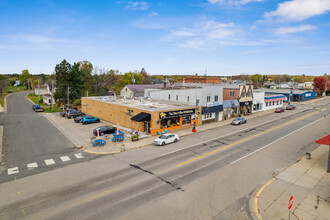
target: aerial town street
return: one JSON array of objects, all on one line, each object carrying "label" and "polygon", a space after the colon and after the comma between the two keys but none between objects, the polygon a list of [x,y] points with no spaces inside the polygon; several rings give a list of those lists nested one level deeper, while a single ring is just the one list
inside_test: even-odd
[{"label": "aerial town street", "polygon": [[[239,126],[226,125],[218,128],[181,137],[179,142],[161,147],[150,145],[139,149],[101,157],[90,155],[77,149],[44,118],[38,115],[32,116],[39,119],[39,123],[31,123],[22,127],[16,135],[17,143],[28,146],[18,148],[14,141],[4,145],[4,152],[9,152],[4,158],[4,167],[9,168],[11,163],[21,160],[20,156],[32,161],[33,158],[49,158],[59,155],[63,156],[68,155],[73,160],[74,154],[81,153],[87,161],[62,165],[59,160],[53,165],[35,168],[38,172],[23,177],[18,174],[7,175],[7,170],[2,172],[0,190],[0,219],[195,219],[251,219],[249,199],[255,189],[280,173],[318,146],[313,142],[328,133],[330,126],[329,114],[330,110],[329,99],[321,99],[312,103],[296,104],[299,111],[275,120],[278,114],[272,113],[253,118],[246,124]],[[1,114],[1,121],[5,120],[4,131],[12,125],[24,120],[30,110],[24,92],[10,96],[8,112]],[[33,143],[27,135],[45,137],[46,146],[39,142]],[[32,124],[43,127],[33,134]],[[13,145],[15,151],[8,151],[8,147]],[[15,108],[14,103],[19,103],[19,108]],[[34,143],[38,149],[34,151]]]}]

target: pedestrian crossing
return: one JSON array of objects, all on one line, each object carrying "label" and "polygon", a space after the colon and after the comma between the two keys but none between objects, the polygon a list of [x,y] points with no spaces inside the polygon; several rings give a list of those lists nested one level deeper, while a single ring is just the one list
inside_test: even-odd
[{"label": "pedestrian crossing", "polygon": [[[33,170],[34,169],[39,168],[37,167],[51,166],[56,164],[55,158],[50,158],[38,162],[34,162],[26,164],[26,167],[23,167],[22,165],[21,169]],[[63,163],[68,162],[72,160],[85,158],[85,156],[81,153],[77,153],[70,156],[73,158],[71,158],[67,155],[59,157],[60,159]],[[7,174],[10,175],[18,174],[20,171],[19,167],[12,167],[7,169]]]}]

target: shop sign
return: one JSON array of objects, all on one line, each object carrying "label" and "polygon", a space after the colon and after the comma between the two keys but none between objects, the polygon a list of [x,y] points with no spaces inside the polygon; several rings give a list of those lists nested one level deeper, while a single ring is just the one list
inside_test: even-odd
[{"label": "shop sign", "polygon": [[159,114],[159,118],[161,119],[175,117],[186,115],[190,115],[195,113],[195,109],[187,109],[183,110],[174,111],[164,112],[160,112]]},{"label": "shop sign", "polygon": [[217,102],[213,102],[213,106],[218,106],[220,104]]},{"label": "shop sign", "polygon": [[207,105],[207,107],[213,107],[213,103],[212,102],[208,102]]},{"label": "shop sign", "polygon": [[247,106],[252,104],[252,101],[248,101],[244,102],[240,102],[240,106]]}]

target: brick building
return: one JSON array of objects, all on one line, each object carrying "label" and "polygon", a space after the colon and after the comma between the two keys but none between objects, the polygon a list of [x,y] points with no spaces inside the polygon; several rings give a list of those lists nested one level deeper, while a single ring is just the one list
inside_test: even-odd
[{"label": "brick building", "polygon": [[219,77],[200,76],[199,77],[196,73],[195,76],[191,77],[187,77],[182,80],[186,83],[196,83],[213,84],[220,84],[221,82],[221,78]]}]

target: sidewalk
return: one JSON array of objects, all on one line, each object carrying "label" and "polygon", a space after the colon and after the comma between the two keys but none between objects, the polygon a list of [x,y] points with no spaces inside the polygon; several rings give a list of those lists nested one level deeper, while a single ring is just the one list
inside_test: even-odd
[{"label": "sidewalk", "polygon": [[325,220],[330,218],[330,173],[327,173],[327,164],[329,147],[325,145],[321,145],[311,153],[311,159],[307,159],[304,157],[297,163],[291,166],[260,188],[255,191],[251,197],[250,202],[250,207],[252,215],[255,219],[288,219],[289,212],[288,209],[288,204],[290,196],[294,196],[294,202],[291,211],[291,219],[293,220],[316,219]]}]

